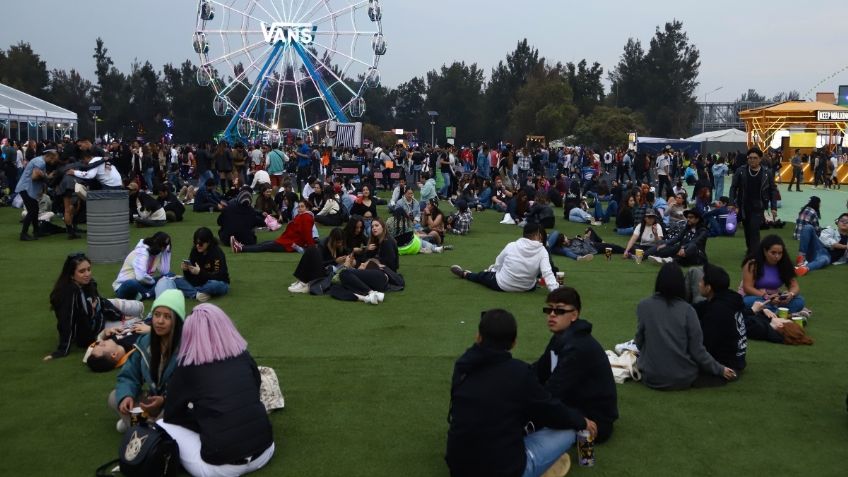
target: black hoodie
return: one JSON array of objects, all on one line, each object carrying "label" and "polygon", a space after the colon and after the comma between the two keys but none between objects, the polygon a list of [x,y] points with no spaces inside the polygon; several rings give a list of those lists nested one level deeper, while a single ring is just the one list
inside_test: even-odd
[{"label": "black hoodie", "polygon": [[715,294],[712,299],[693,305],[697,312],[703,333],[703,344],[707,351],[722,365],[737,370],[743,370],[746,365],[747,340],[744,316],[745,307],[742,297],[736,291],[724,290]]},{"label": "black hoodie", "polygon": [[526,464],[524,428],[528,421],[541,422],[552,428],[583,430],[586,422],[580,413],[566,406],[546,392],[528,364],[512,358],[510,352],[473,344],[456,362],[452,379],[446,459],[452,477],[517,477],[522,475]]},{"label": "black hoodie", "polygon": [[[537,377],[547,391],[567,405],[578,410],[586,417],[596,422],[598,429],[597,442],[605,442],[610,436],[613,429],[613,423],[619,416],[617,406],[617,391],[608,358],[603,348],[591,334],[592,323],[578,318],[567,329],[556,334],[551,338],[542,356],[533,364]],[[557,356],[557,363],[552,371],[551,367],[552,352]]]}]

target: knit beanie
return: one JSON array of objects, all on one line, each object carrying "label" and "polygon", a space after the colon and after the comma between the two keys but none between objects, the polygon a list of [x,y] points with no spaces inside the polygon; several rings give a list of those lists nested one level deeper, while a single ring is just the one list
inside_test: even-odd
[{"label": "knit beanie", "polygon": [[236,197],[236,202],[245,205],[250,205],[252,198],[251,189],[247,187],[243,187],[239,192]]},{"label": "knit beanie", "polygon": [[177,289],[168,289],[158,296],[154,302],[151,311],[156,309],[157,307],[162,306],[169,308],[183,321],[185,317],[185,300],[182,292]]}]

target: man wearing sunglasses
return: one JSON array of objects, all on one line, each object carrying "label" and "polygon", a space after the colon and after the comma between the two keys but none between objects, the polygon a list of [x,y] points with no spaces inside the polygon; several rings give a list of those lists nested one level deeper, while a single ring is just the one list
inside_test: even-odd
[{"label": "man wearing sunglasses", "polygon": [[617,394],[610,364],[603,348],[591,334],[593,324],[580,318],[581,308],[581,297],[574,288],[565,286],[550,292],[542,309],[549,329],[553,334],[543,354],[532,366],[540,382],[552,396],[561,400],[565,405],[582,413],[590,428],[596,427],[596,442],[604,442],[611,436],[614,421],[618,418]]},{"label": "man wearing sunglasses", "polygon": [[773,218],[777,219],[777,188],[775,184],[773,171],[761,164],[763,153],[760,149],[753,147],[747,153],[747,167],[738,167],[733,176],[731,187],[729,191],[730,204],[729,209],[737,212],[739,220],[743,224],[748,253],[756,250],[760,242],[760,227],[764,220],[764,211],[769,208]]}]

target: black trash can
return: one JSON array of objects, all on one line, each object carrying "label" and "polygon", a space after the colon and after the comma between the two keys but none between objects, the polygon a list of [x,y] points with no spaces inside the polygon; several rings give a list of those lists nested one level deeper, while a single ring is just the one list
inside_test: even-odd
[{"label": "black trash can", "polygon": [[87,195],[87,234],[88,256],[93,263],[109,263],[122,262],[128,253],[130,229],[129,218],[129,196],[127,190],[99,190],[97,191],[89,191]]}]

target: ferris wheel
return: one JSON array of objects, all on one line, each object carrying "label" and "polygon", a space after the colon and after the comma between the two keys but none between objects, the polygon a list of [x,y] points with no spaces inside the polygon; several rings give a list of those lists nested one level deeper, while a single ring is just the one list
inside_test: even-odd
[{"label": "ferris wheel", "polygon": [[288,129],[310,130],[329,121],[347,123],[365,113],[364,90],[379,85],[380,75],[378,64],[387,47],[382,30],[382,8],[378,0],[199,0],[193,46],[201,60],[196,79],[201,86],[210,86],[215,92],[212,109],[217,116],[232,116],[224,135],[229,139],[258,137],[269,131]]}]

